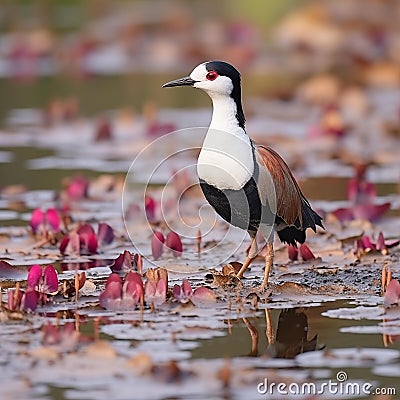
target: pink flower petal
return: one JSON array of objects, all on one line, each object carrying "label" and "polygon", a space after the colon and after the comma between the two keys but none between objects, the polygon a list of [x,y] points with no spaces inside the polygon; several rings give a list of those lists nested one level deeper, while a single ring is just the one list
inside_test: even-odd
[{"label": "pink flower petal", "polygon": [[332,215],[334,215],[339,221],[343,222],[350,221],[354,219],[354,217],[352,209],[346,208],[339,208],[339,209],[332,211]]},{"label": "pink flower petal", "polygon": [[28,275],[27,282],[27,286],[30,288],[34,289],[40,284],[42,277],[42,275],[43,271],[41,266],[37,264],[34,264],[30,269]]},{"label": "pink flower petal", "polygon": [[81,253],[86,254],[95,254],[97,251],[98,246],[98,242],[97,237],[92,226],[89,224],[84,224],[79,228],[77,232],[79,236],[80,242],[80,247]]},{"label": "pink flower petal", "polygon": [[353,214],[355,219],[367,220],[368,221],[373,222],[380,218],[380,217],[390,209],[391,203],[385,203],[380,205],[366,204],[358,204],[353,207]]},{"label": "pink flower petal", "polygon": [[168,233],[165,243],[167,247],[169,247],[173,252],[173,256],[177,257],[181,255],[183,250],[183,246],[180,237],[177,233],[171,231],[171,232]]},{"label": "pink flower petal", "polygon": [[166,283],[164,279],[160,279],[157,283],[155,281],[151,280],[147,280],[145,286],[145,298],[147,303],[153,303],[157,305],[163,304],[166,300]]},{"label": "pink flower petal", "polygon": [[31,228],[34,234],[38,233],[39,229],[39,228],[43,229],[45,222],[45,217],[43,212],[41,209],[37,208],[32,213],[30,223]]},{"label": "pink flower petal", "polygon": [[70,182],[66,190],[68,197],[72,200],[79,200],[87,197],[87,193],[89,184],[88,180],[85,177],[81,176],[77,176]]},{"label": "pink flower petal", "polygon": [[378,236],[378,238],[376,244],[376,250],[380,252],[385,255],[389,254],[388,253],[388,251],[383,234],[381,231]]},{"label": "pink flower petal", "polygon": [[60,253],[64,255],[66,252],[67,246],[70,240],[69,236],[68,235],[64,235],[66,236],[63,236],[60,242],[59,249],[60,249]]},{"label": "pink flower petal", "polygon": [[373,244],[369,236],[364,236],[360,238],[361,243],[363,250],[367,253],[373,250],[375,250],[375,244]]},{"label": "pink flower petal", "polygon": [[51,208],[46,211],[46,220],[47,224],[51,229],[52,231],[56,233],[60,231],[61,218],[58,212],[55,208]]},{"label": "pink flower petal", "polygon": [[360,258],[365,252],[365,248],[363,242],[360,237],[360,239],[355,240],[355,247],[353,251],[357,258]]},{"label": "pink flower petal", "polygon": [[144,289],[142,280],[141,276],[137,273],[131,271],[126,275],[125,280],[123,287],[123,291],[122,298],[132,298],[135,302],[135,304],[139,303],[140,299],[144,296]]},{"label": "pink flower petal", "polygon": [[142,278],[140,274],[136,272],[131,271],[127,273],[125,277],[125,281],[132,281],[137,283],[141,285],[143,285]]},{"label": "pink flower petal", "polygon": [[[106,285],[106,286],[104,291],[100,294],[99,299],[100,306],[107,309],[116,309],[118,308],[117,304],[121,301],[122,297],[122,286],[119,282],[113,281]],[[116,300],[120,301],[118,303],[114,300]]]},{"label": "pink flower petal", "polygon": [[177,284],[175,284],[173,288],[173,295],[175,299],[179,301],[181,300],[182,292],[181,286]]},{"label": "pink flower petal", "polygon": [[145,296],[146,302],[151,302],[155,295],[157,286],[156,287],[156,282],[152,280],[147,280],[145,284]]},{"label": "pink flower petal", "polygon": [[85,249],[86,250],[88,254],[94,254],[97,252],[98,244],[97,238],[95,234],[91,234],[93,235],[86,236]]},{"label": "pink flower petal", "polygon": [[296,247],[292,245],[288,245],[288,256],[291,261],[296,261],[298,258],[298,251],[297,247]]},{"label": "pink flower petal", "polygon": [[156,289],[156,296],[159,297],[164,303],[166,300],[166,295],[168,287],[167,285],[167,281],[164,279],[160,279],[157,284]]},{"label": "pink flower petal", "polygon": [[155,218],[156,208],[156,203],[154,199],[150,196],[146,195],[145,198],[145,211],[146,217],[149,222],[154,222]]},{"label": "pink flower petal", "polygon": [[186,279],[184,279],[182,285],[182,294],[186,297],[190,297],[192,295],[193,291],[191,286],[188,280]]},{"label": "pink flower petal", "polygon": [[90,224],[86,223],[82,225],[81,225],[77,231],[77,232],[80,236],[89,235],[95,235],[95,232],[93,228]]},{"label": "pink flower petal", "polygon": [[306,261],[312,260],[316,258],[310,249],[306,244],[301,244],[300,247],[300,253],[303,260]]},{"label": "pink flower petal", "polygon": [[75,255],[79,256],[80,254],[80,238],[77,232],[71,232],[68,236],[64,236],[60,243],[60,250],[61,254],[66,255]]},{"label": "pink flower petal", "polygon": [[400,285],[399,281],[395,279],[391,279],[391,280],[388,285],[384,296],[384,302],[386,307],[399,303],[400,297]]},{"label": "pink flower petal", "polygon": [[111,273],[108,278],[105,285],[106,286],[111,283],[114,282],[116,282],[120,284],[122,289],[122,284],[123,282],[121,277],[115,273]]},{"label": "pink flower petal", "polygon": [[14,289],[8,289],[7,294],[7,306],[9,310],[14,311],[20,308],[21,302],[23,296],[23,292],[20,290],[18,286]]},{"label": "pink flower petal", "polygon": [[21,301],[21,309],[23,310],[30,311],[34,312],[36,309],[39,301],[40,295],[37,291],[30,287],[29,286],[23,295]]},{"label": "pink flower petal", "polygon": [[216,302],[217,298],[215,294],[212,290],[207,288],[203,286],[200,286],[194,290],[193,294],[191,298],[194,304],[204,303],[209,302]]},{"label": "pink flower petal", "polygon": [[79,233],[73,232],[69,234],[69,242],[66,249],[66,254],[73,255],[80,255],[80,238],[78,234]]},{"label": "pink flower petal", "polygon": [[54,294],[58,292],[58,275],[53,265],[49,265],[45,267],[43,272],[44,282],[45,293],[52,294]]},{"label": "pink flower petal", "polygon": [[157,260],[161,257],[163,250],[165,240],[164,235],[160,232],[155,230],[151,240],[151,246],[152,254],[154,259]]},{"label": "pink flower petal", "polygon": [[109,225],[105,223],[100,223],[98,227],[98,232],[97,239],[100,246],[107,245],[112,243],[114,239],[114,233],[113,228]]},{"label": "pink flower petal", "polygon": [[110,267],[113,273],[114,272],[119,272],[128,271],[132,269],[132,254],[128,251],[126,250],[118,256]]}]

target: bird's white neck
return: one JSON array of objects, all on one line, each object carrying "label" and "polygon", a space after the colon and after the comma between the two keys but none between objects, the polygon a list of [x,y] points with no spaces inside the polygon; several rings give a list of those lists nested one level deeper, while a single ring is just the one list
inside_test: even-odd
[{"label": "bird's white neck", "polygon": [[249,181],[253,174],[254,170],[254,164],[252,146],[250,139],[242,127],[240,127],[236,114],[237,114],[236,102],[229,96],[209,93],[213,103],[213,113],[211,122],[198,159],[197,169],[199,177],[208,183],[220,189],[226,189],[239,190]]}]

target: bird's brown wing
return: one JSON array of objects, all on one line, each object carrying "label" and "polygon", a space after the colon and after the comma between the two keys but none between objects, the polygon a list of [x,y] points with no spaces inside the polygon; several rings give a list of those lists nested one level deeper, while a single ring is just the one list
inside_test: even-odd
[{"label": "bird's brown wing", "polygon": [[260,145],[255,145],[256,160],[260,168],[259,178],[257,183],[261,202],[264,204],[271,191],[271,179],[275,188],[276,204],[276,214],[284,220],[289,225],[293,225],[298,217],[301,227],[302,223],[302,200],[303,196],[301,190],[291,172],[290,169],[283,159],[271,148]]}]

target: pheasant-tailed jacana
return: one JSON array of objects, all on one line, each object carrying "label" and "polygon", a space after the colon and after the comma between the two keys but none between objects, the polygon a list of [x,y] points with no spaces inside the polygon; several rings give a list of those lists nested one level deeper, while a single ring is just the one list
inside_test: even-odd
[{"label": "pheasant-tailed jacana", "polygon": [[273,239],[275,230],[281,241],[294,245],[305,242],[307,227],[316,231],[317,225],[323,228],[321,217],[313,210],[303,194],[285,161],[270,147],[255,144],[248,136],[245,129],[245,120],[241,100],[241,74],[231,65],[222,61],[210,61],[198,65],[189,76],[166,83],[162,87],[191,86],[204,90],[212,99],[213,111],[211,122],[198,158],[197,171],[202,190],[207,200],[220,216],[233,225],[247,230],[251,238],[249,254],[236,277],[241,278],[247,268],[258,253],[256,235],[259,230],[266,240],[265,275],[260,289],[266,288],[273,259]]}]

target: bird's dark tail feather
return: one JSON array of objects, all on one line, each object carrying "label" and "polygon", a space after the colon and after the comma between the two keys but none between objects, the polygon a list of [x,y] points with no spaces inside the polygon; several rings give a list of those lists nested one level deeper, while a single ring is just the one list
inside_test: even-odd
[{"label": "bird's dark tail feather", "polygon": [[306,235],[305,230],[301,230],[297,228],[294,226],[289,226],[285,228],[278,231],[277,232],[278,236],[281,241],[285,243],[290,244],[296,247],[297,246],[297,242],[300,243],[304,243],[306,238]]},{"label": "bird's dark tail feather", "polygon": [[311,228],[315,233],[316,231],[316,226],[319,226],[324,229],[324,227],[322,223],[322,219],[311,207],[308,201],[303,197],[302,200],[302,224],[301,228],[304,229]]},{"label": "bird's dark tail feather", "polygon": [[277,232],[279,238],[282,242],[296,246],[297,246],[297,243],[304,243],[306,239],[306,229],[310,228],[316,233],[316,226],[319,226],[324,229],[322,222],[322,218],[312,209],[308,201],[303,197],[302,200],[302,224],[300,224],[300,220],[296,220],[295,224],[287,227]]}]

